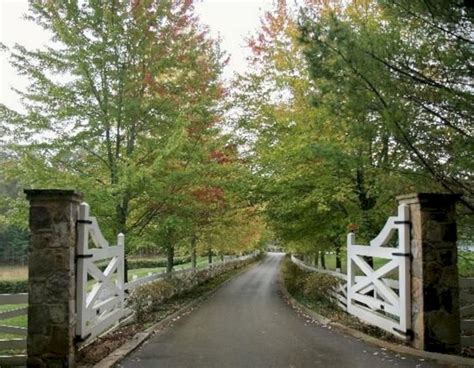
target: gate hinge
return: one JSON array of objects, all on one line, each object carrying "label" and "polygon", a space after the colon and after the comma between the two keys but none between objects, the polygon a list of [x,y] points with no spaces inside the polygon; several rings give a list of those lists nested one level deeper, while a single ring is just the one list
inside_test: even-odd
[{"label": "gate hinge", "polygon": [[90,220],[82,220],[78,219],[80,220],[76,220],[76,223],[85,224],[90,224],[94,223]]},{"label": "gate hinge", "polygon": [[93,254],[77,254],[76,257],[76,259],[91,258],[93,257]]},{"label": "gate hinge", "polygon": [[394,221],[395,226],[396,225],[400,225],[403,224],[410,225],[412,224],[411,221]]},{"label": "gate hinge", "polygon": [[82,337],[80,335],[76,335],[74,338],[74,340],[76,343],[80,343],[86,341],[91,335],[91,333],[87,334],[86,336]]},{"label": "gate hinge", "polygon": [[410,257],[411,257],[411,253],[405,253],[395,252],[391,254],[393,255],[392,256]]},{"label": "gate hinge", "polygon": [[414,336],[414,334],[413,330],[409,329],[408,329],[405,331],[403,331],[394,327],[393,330],[398,333],[410,339],[411,340],[413,340]]}]

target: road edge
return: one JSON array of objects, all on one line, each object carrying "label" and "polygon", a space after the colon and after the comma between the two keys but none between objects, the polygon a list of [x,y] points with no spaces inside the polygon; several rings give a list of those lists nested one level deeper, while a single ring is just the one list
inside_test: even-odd
[{"label": "road edge", "polygon": [[296,300],[288,291],[284,282],[282,270],[283,260],[280,264],[280,268],[278,274],[278,281],[279,289],[282,295],[283,299],[287,301],[295,310],[299,310],[306,314],[324,326],[331,326],[345,334],[361,340],[368,343],[391,351],[396,353],[403,354],[418,358],[426,359],[443,364],[455,365],[457,367],[474,367],[474,359],[470,358],[445,354],[430,352],[419,350],[406,346],[385,341],[366,334],[362,332],[333,321],[321,315],[305,306]]},{"label": "road edge", "polygon": [[245,272],[261,263],[261,260],[242,268],[241,270],[218,285],[213,289],[207,292],[170,315],[146,329],[145,331],[137,333],[133,338],[111,353],[107,357],[92,366],[98,368],[109,368],[113,367],[139,347],[157,332],[165,328],[180,316],[195,309],[197,306],[211,297],[223,286]]}]

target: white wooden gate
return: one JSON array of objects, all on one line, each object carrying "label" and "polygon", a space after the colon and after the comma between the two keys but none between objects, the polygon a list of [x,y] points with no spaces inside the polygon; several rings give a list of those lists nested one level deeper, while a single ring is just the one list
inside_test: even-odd
[{"label": "white wooden gate", "polygon": [[[398,208],[398,215],[389,218],[379,235],[371,241],[369,245],[355,245],[355,233],[350,233],[347,238],[348,256],[348,272],[347,311],[364,321],[377,326],[401,338],[405,339],[411,337],[410,270],[410,233],[409,210],[407,205],[402,204]],[[398,241],[395,247],[389,243],[392,237],[398,231]],[[373,257],[375,267],[370,266],[364,257]],[[386,260],[384,264],[377,268],[376,258]]]},{"label": "white wooden gate", "polygon": [[[23,293],[21,294],[0,294],[0,306],[6,307],[7,309],[0,308],[0,334],[16,336],[13,338],[0,338],[0,367],[5,366],[26,366],[27,356],[26,357],[27,339],[27,327],[11,326],[3,321],[13,318],[27,315],[28,305],[28,294]],[[9,352],[5,355],[5,351]]]},{"label": "white wooden gate", "polygon": [[[76,336],[83,341],[89,341],[117,323],[124,314],[124,234],[119,234],[117,238],[117,245],[111,247],[100,231],[96,218],[89,215],[89,205],[83,202],[79,207],[78,226],[77,261],[77,319]],[[98,267],[97,262],[101,262],[106,267],[103,271]]]}]

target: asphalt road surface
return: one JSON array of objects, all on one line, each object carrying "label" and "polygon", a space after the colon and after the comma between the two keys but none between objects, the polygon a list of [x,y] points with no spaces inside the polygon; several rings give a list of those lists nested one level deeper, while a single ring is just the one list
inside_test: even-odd
[{"label": "asphalt road surface", "polygon": [[389,352],[315,323],[300,315],[287,305],[279,294],[277,281],[280,263],[284,254],[271,253],[258,265],[249,269],[221,287],[216,294],[202,304],[198,309],[178,320],[170,327],[160,332],[121,363],[121,367],[154,367],[217,368],[238,367],[261,368],[352,367],[436,367],[433,363]]}]

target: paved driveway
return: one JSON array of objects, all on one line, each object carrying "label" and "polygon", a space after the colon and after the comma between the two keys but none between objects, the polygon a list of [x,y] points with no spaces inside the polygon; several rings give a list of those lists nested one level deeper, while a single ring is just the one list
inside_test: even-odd
[{"label": "paved driveway", "polygon": [[282,299],[278,292],[277,278],[283,254],[272,253],[268,255],[263,262],[243,273],[224,285],[215,295],[206,301],[195,311],[179,320],[171,327],[157,334],[138,350],[121,363],[122,367],[177,367],[202,368],[253,367],[257,368],[276,367],[280,368],[327,367],[362,367],[366,368],[385,367],[433,367],[437,365],[414,358],[397,355],[314,323],[310,323],[303,317],[298,315]]}]

